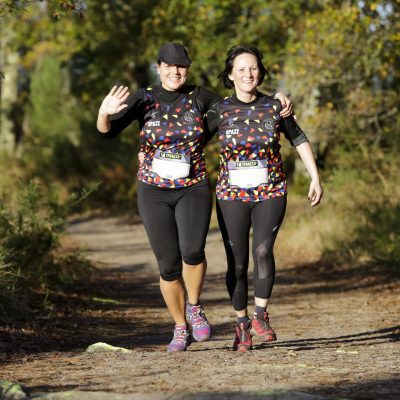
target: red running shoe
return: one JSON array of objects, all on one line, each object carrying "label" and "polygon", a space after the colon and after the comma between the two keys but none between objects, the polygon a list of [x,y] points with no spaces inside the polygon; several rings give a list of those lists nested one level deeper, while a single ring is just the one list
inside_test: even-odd
[{"label": "red running shoe", "polygon": [[252,348],[252,335],[250,332],[250,325],[248,328],[244,328],[244,324],[242,323],[241,322],[240,326],[236,326],[236,333],[233,345],[233,350],[235,350],[241,352],[246,352]]},{"label": "red running shoe", "polygon": [[264,314],[264,318],[260,318],[255,312],[253,315],[251,333],[253,335],[255,335],[261,338],[265,342],[273,341],[277,340],[276,334],[269,324],[269,319],[268,314],[266,311]]}]

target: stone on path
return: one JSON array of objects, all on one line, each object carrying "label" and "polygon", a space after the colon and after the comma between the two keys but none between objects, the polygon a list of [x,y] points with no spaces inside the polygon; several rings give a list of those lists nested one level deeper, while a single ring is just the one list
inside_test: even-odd
[{"label": "stone on path", "polygon": [[120,347],[116,347],[103,342],[99,342],[89,346],[86,350],[86,352],[91,353],[113,352],[118,352],[126,354],[128,354],[132,353],[132,351],[128,349]]}]

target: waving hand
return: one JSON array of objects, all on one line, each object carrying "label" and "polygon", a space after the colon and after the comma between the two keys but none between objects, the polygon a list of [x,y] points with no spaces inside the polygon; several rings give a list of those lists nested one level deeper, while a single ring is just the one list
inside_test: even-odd
[{"label": "waving hand", "polygon": [[106,115],[111,115],[119,113],[122,110],[128,107],[128,106],[125,102],[129,95],[128,87],[124,86],[117,86],[115,85],[104,99],[100,107],[99,114]]}]

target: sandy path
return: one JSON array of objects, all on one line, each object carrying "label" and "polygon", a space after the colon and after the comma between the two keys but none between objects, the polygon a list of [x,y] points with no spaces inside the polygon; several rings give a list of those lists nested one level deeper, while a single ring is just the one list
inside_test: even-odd
[{"label": "sandy path", "polygon": [[[368,276],[362,271],[306,263],[291,265],[282,250],[277,254],[278,273],[270,308],[271,321],[279,340],[271,345],[256,344],[255,349],[247,354],[239,354],[229,350],[233,339],[234,320],[224,283],[225,259],[219,231],[210,232],[207,245],[209,268],[202,300],[213,327],[214,336],[210,342],[192,344],[186,353],[167,355],[165,349],[171,335],[172,324],[159,294],[157,268],[141,224],[131,224],[124,218],[99,218],[73,223],[70,228],[71,235],[86,246],[86,254],[100,267],[90,283],[91,295],[81,291],[66,298],[64,309],[37,321],[29,328],[9,332],[3,339],[4,353],[0,359],[0,378],[20,382],[28,394],[74,390],[98,393],[72,395],[67,398],[142,399],[293,399],[343,398],[358,399],[397,399],[400,395],[399,370],[400,292],[398,283],[375,274]],[[89,354],[84,352],[87,345],[100,341],[132,350],[131,354]]]}]

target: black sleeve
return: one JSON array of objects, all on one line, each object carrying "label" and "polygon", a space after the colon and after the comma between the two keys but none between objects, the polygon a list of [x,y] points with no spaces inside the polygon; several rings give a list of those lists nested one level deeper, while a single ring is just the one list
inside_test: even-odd
[{"label": "black sleeve", "polygon": [[196,97],[200,111],[204,114],[206,114],[214,103],[216,103],[220,98],[221,97],[217,94],[201,87],[198,87],[198,92]]},{"label": "black sleeve", "polygon": [[306,135],[296,122],[292,115],[281,119],[280,125],[283,132],[286,138],[288,139],[292,146],[297,146],[301,144],[309,141]]},{"label": "black sleeve", "polygon": [[207,144],[213,137],[218,129],[218,125],[220,117],[219,113],[218,102],[214,102],[214,103],[211,107],[206,114],[205,122],[206,128],[206,130],[204,144]]},{"label": "black sleeve", "polygon": [[204,145],[206,145],[213,137],[216,131],[217,130],[213,128],[211,131],[208,123],[208,119],[207,114],[213,107],[220,98],[221,97],[217,94],[201,87],[197,87],[196,100],[200,111],[206,116],[205,120],[204,137]]},{"label": "black sleeve", "polygon": [[139,118],[142,108],[144,102],[144,98],[143,91],[140,89],[130,95],[127,100],[128,107],[123,110],[119,113],[111,116],[110,119],[111,128],[108,132],[104,133],[97,130],[98,134],[104,138],[111,138],[116,136],[120,133],[135,120]]}]

